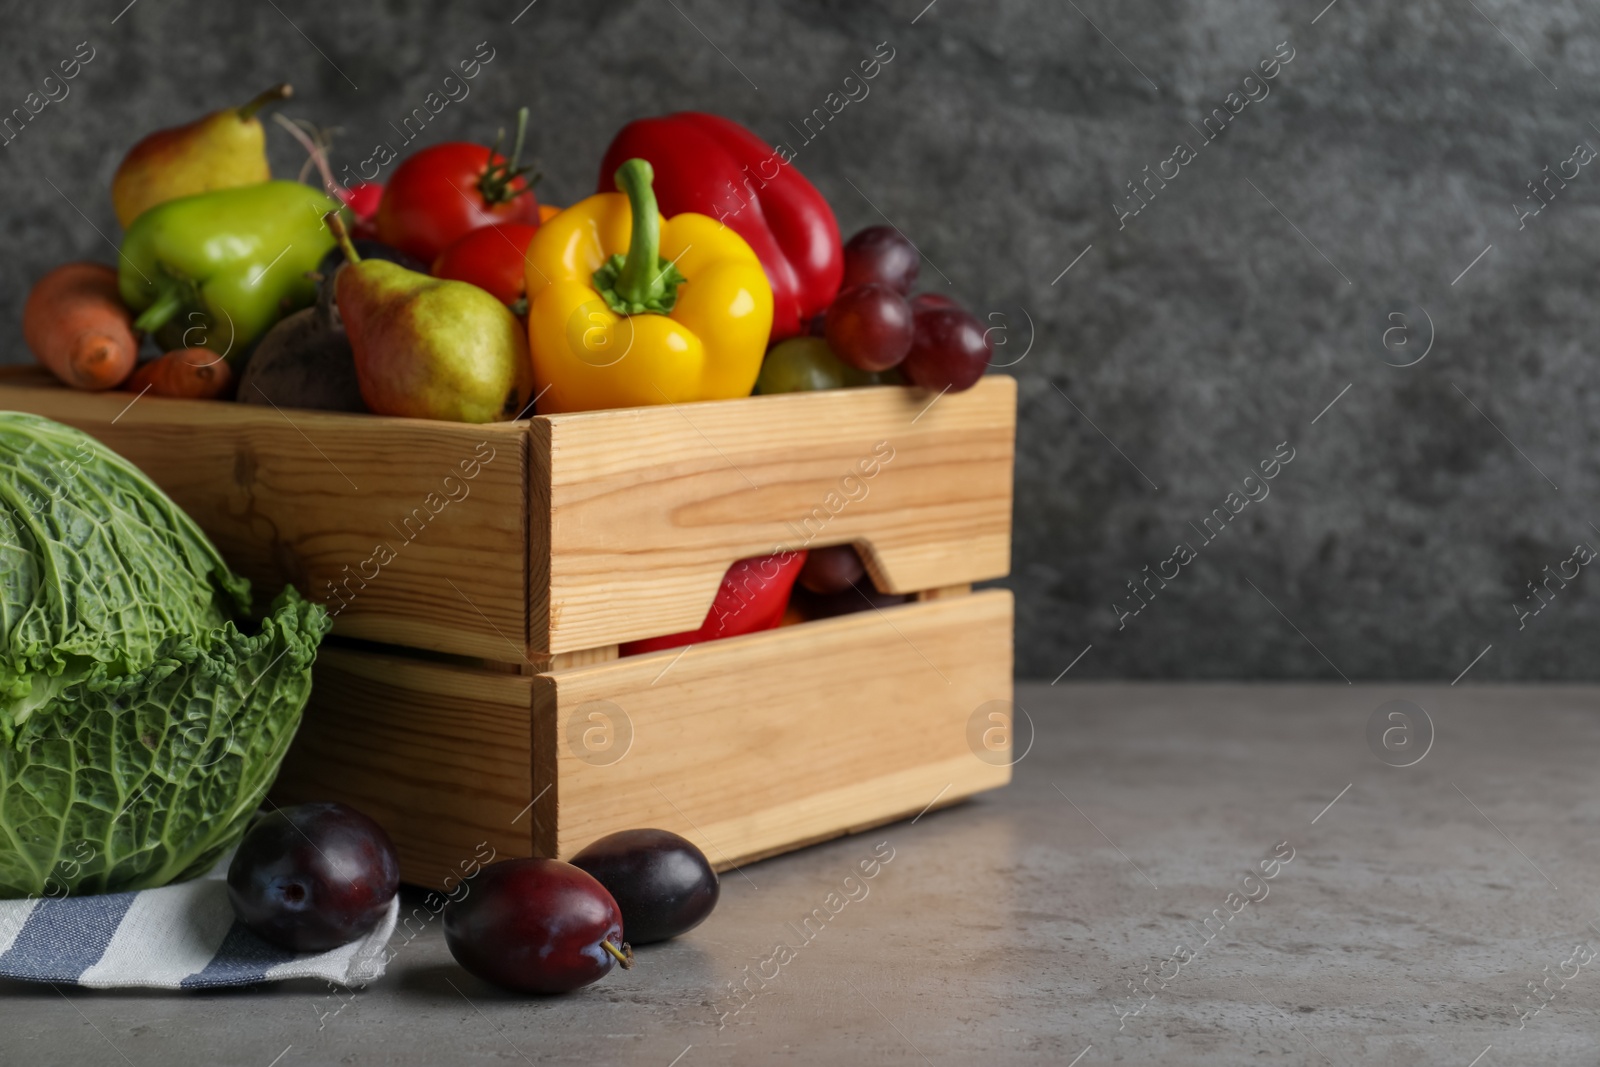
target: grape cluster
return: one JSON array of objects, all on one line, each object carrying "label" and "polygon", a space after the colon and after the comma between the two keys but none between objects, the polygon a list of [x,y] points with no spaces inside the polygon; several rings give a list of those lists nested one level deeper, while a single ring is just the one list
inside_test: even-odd
[{"label": "grape cluster", "polygon": [[964,390],[973,387],[989,365],[993,350],[982,323],[955,300],[937,293],[910,295],[919,275],[920,253],[897,229],[887,225],[865,228],[845,243],[843,283],[830,308],[811,322],[810,336],[781,342],[768,353],[756,389],[763,394],[837,388],[871,384],[910,384],[938,392]]}]

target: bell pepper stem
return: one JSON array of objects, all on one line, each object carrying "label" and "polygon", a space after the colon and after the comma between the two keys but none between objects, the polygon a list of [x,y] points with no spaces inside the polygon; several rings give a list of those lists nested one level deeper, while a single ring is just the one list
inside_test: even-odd
[{"label": "bell pepper stem", "polygon": [[653,191],[653,168],[648,161],[636,158],[624,162],[616,172],[615,179],[618,189],[627,195],[632,211],[632,222],[630,246],[616,284],[617,294],[630,303],[646,304],[659,297],[662,289],[662,275],[659,269],[660,221],[658,203]]},{"label": "bell pepper stem", "polygon": [[238,118],[242,121],[247,121],[255,116],[263,107],[292,97],[293,93],[292,85],[288,83],[280,83],[265,91],[237,109]]},{"label": "bell pepper stem", "polygon": [[167,323],[184,306],[184,295],[180,287],[176,285],[161,286],[155,300],[139,314],[133,323],[134,329],[147,333],[155,331]]},{"label": "bell pepper stem", "polygon": [[673,262],[663,261],[660,256],[660,236],[661,218],[653,188],[653,167],[643,158],[632,158],[623,163],[614,175],[617,186],[628,197],[632,217],[630,245],[626,255],[614,255],[592,275],[596,291],[612,310],[621,316],[648,313],[669,314],[675,305],[679,287],[687,280]]}]

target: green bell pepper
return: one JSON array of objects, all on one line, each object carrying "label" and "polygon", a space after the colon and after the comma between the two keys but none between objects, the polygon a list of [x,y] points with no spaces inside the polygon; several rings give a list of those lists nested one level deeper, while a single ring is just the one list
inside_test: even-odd
[{"label": "green bell pepper", "polygon": [[321,216],[342,206],[312,187],[288,180],[221,189],[164,202],[142,213],[127,230],[119,263],[119,289],[124,302],[136,313],[135,328],[156,333],[164,348],[206,347],[226,357],[238,357],[285,314],[314,303],[315,283],[308,277],[336,242]]}]

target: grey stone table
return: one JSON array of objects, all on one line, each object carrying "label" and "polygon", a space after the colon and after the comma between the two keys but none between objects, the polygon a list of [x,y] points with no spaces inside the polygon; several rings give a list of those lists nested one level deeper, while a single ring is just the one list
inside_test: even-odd
[{"label": "grey stone table", "polygon": [[[606,1064],[690,1067],[707,1063],[1150,1064],[1229,1065],[1256,1063],[1406,1065],[1594,1064],[1600,1057],[1600,862],[1588,834],[1600,832],[1594,760],[1600,753],[1600,689],[1573,687],[1444,687],[1228,685],[1071,685],[1019,687],[1037,736],[1008,789],[950,809],[728,873],[719,912],[682,941],[641,951],[638,967],[566,998],[523,1000],[502,995],[454,967],[435,923],[404,948],[385,980],[344,1000],[315,985],[180,996],[0,986],[0,1064],[37,1065]],[[847,876],[874,857],[893,856],[843,904]],[[741,1000],[727,990],[760,971],[772,979]],[[820,908],[808,938],[796,930]]]}]

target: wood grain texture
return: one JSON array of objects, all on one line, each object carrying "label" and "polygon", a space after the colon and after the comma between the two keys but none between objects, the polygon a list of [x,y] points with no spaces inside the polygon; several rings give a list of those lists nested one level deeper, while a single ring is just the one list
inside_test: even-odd
[{"label": "wood grain texture", "polygon": [[544,653],[532,653],[521,665],[505,665],[525,674],[541,674],[556,670],[616,660],[621,652],[617,645],[609,645],[554,654]]},{"label": "wood grain texture", "polygon": [[880,589],[907,593],[1000,577],[1009,571],[1016,383],[1005,376],[987,376],[971,391],[941,396],[918,389],[880,387],[536,418],[532,463],[549,465],[549,558],[534,564],[536,590],[548,564],[548,601],[534,601],[533,639],[537,643],[548,620],[548,651],[561,652],[694,629],[702,623],[725,569],[737,559],[789,549],[855,542]]},{"label": "wood grain texture", "polygon": [[[658,826],[687,836],[721,868],[895,818],[1007,783],[1011,770],[975,756],[971,740],[974,717],[987,729],[996,724],[985,712],[1010,708],[1013,601],[1009,591],[995,590],[838,618],[552,673],[535,680],[535,849],[541,854],[570,855],[600,835],[631,827]],[[623,736],[632,737],[617,759]]]},{"label": "wood grain texture", "polygon": [[351,805],[380,822],[396,843],[405,882],[437,888],[447,875],[461,876],[461,864],[474,858],[483,841],[502,858],[531,855],[531,678],[325,645],[316,662],[312,698],[271,795],[278,805],[328,799]]},{"label": "wood grain texture", "polygon": [[66,390],[35,368],[0,373],[0,408],[32,411],[82,428],[137,464],[197,520],[234,566],[269,594],[288,581],[337,612],[334,631],[342,636],[545,669],[551,657],[699,627],[727,567],[737,559],[786,549],[855,542],[880,589],[908,593],[999,577],[1009,568],[1016,385],[1009,377],[988,376],[969,392],[941,396],[913,389],[886,387],[543,417],[486,426]]},{"label": "wood grain texture", "polygon": [[620,651],[618,645],[608,645],[594,648],[554,654],[550,659],[548,670],[563,670],[581,666],[618,660]]},{"label": "wood grain texture", "polygon": [[392,644],[507,661],[521,660],[527,645],[530,553],[526,422],[483,426],[152,397],[116,392],[93,394],[64,389],[30,367],[0,376],[0,409],[31,411],[83,429],[140,467],[201,525],[231,564],[269,598],[288,582],[336,612],[334,633]]}]

